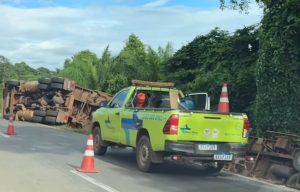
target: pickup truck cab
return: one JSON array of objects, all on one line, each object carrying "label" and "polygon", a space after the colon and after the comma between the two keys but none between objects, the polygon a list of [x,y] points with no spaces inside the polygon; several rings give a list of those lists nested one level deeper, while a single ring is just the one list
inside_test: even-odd
[{"label": "pickup truck cab", "polygon": [[206,94],[192,94],[185,96],[171,83],[137,81],[133,81],[133,85],[118,92],[107,105],[103,105],[93,113],[93,124],[92,131],[94,138],[94,150],[97,155],[105,155],[107,147],[112,145],[132,147],[136,149],[136,157],[138,168],[142,171],[150,171],[156,163],[161,163],[167,159],[199,164],[203,166],[207,170],[211,172],[219,172],[223,167],[225,162],[233,162],[235,158],[244,156],[247,148],[247,140],[249,129],[249,122],[247,116],[241,113],[221,113],[209,111],[209,99]]}]

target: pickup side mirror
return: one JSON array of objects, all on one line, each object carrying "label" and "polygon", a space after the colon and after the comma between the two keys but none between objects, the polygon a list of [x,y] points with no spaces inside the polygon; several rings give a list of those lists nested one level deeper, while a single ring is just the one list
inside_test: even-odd
[{"label": "pickup side mirror", "polygon": [[100,104],[101,109],[103,107],[107,107],[108,101],[101,101]]}]

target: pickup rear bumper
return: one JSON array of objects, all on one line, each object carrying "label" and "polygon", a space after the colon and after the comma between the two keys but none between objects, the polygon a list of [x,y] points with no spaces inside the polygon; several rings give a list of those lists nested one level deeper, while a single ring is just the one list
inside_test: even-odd
[{"label": "pickup rear bumper", "polygon": [[[216,155],[232,155],[232,159],[221,159],[222,162],[223,161],[233,161],[239,157],[241,157],[245,156],[248,146],[247,144],[235,143],[226,143],[200,142],[180,142],[166,141],[165,148],[166,153],[169,155],[180,155],[185,159],[189,159],[195,161],[206,161],[204,160],[211,161],[219,161],[220,159],[216,159]],[[214,145],[214,149],[211,149],[207,150],[201,149],[200,145]]]}]

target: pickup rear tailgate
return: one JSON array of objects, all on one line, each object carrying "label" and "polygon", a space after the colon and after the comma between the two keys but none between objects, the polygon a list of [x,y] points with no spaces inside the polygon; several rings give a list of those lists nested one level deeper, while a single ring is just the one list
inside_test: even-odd
[{"label": "pickup rear tailgate", "polygon": [[179,123],[177,140],[186,141],[202,141],[207,142],[205,141],[214,142],[232,142],[247,143],[247,138],[242,138],[243,130],[243,125],[244,121],[243,118],[247,116],[240,114],[218,113],[196,112],[181,112],[179,115]]}]

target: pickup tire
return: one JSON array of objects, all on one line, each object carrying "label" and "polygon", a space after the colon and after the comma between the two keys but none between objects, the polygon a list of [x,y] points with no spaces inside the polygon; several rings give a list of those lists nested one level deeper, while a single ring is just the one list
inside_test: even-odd
[{"label": "pickup tire", "polygon": [[220,172],[223,168],[224,167],[224,163],[222,162],[217,162],[217,166],[216,167],[212,166],[207,166],[204,171],[206,172],[204,173],[211,174],[216,174]]},{"label": "pickup tire", "polygon": [[136,153],[136,157],[137,163],[139,170],[143,171],[144,172],[151,172],[153,168],[153,164],[151,158],[152,149],[149,137],[144,135],[145,136],[140,137],[140,138],[137,145]]},{"label": "pickup tire", "polygon": [[96,155],[100,155],[101,156],[105,155],[105,154],[107,150],[107,146],[104,146],[103,143],[101,133],[100,127],[96,126],[97,127],[94,127],[92,132],[93,136],[93,142],[94,152]]}]

